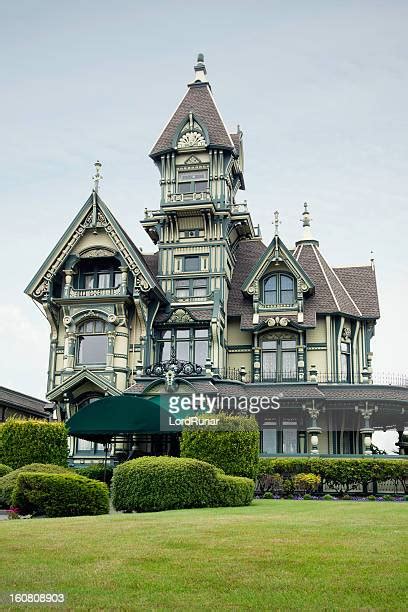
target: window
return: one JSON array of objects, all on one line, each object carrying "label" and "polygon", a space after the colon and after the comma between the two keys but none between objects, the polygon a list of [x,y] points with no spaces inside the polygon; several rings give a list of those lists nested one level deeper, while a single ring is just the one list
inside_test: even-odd
[{"label": "window", "polygon": [[291,428],[283,428],[282,431],[282,452],[285,454],[295,454],[298,452],[297,445],[297,429]]},{"label": "window", "polygon": [[192,272],[199,271],[201,268],[200,256],[185,256],[183,259],[183,271],[186,272]]},{"label": "window", "polygon": [[351,378],[350,357],[350,343],[341,342],[340,348],[341,348],[340,378],[341,382],[350,382]]},{"label": "window", "polygon": [[105,257],[91,259],[84,259],[79,262],[78,274],[74,276],[76,289],[104,289],[118,287],[121,283],[121,273],[118,269],[119,263],[115,258]]},{"label": "window", "polygon": [[296,338],[287,337],[277,334],[266,334],[261,338],[262,360],[262,380],[277,382],[295,380],[297,379],[297,365]]},{"label": "window", "polygon": [[208,283],[206,278],[201,278],[197,279],[181,279],[175,281],[175,296],[178,298],[199,297],[203,297],[207,296],[208,291],[207,290]]},{"label": "window", "polygon": [[77,362],[84,365],[91,364],[102,364],[106,362],[107,344],[106,327],[105,322],[99,319],[91,319],[81,324],[78,329],[77,344]]},{"label": "window", "polygon": [[293,277],[280,273],[278,274],[274,274],[265,279],[263,285],[263,303],[272,305],[279,304],[288,304],[293,305],[295,297],[294,285],[294,281]]},{"label": "window", "polygon": [[[76,450],[77,454],[93,454],[100,453],[104,451],[104,446],[105,445],[82,439],[78,438],[76,440]],[[102,396],[96,396],[92,397],[89,397],[81,402],[78,406],[78,411],[85,407],[94,402],[102,399]]]},{"label": "window", "polygon": [[208,190],[208,170],[204,169],[203,170],[189,171],[179,171],[178,176],[178,193],[195,193],[204,191]]},{"label": "window", "polygon": [[277,450],[277,429],[267,428],[262,430],[262,452],[266,454],[276,454]]},{"label": "window", "polygon": [[197,329],[180,329],[166,330],[161,332],[157,340],[156,349],[156,361],[160,362],[167,361],[170,357],[172,348],[174,348],[174,352],[177,359],[183,361],[187,361],[199,365],[204,366],[208,355],[209,341],[209,330],[205,328]]}]

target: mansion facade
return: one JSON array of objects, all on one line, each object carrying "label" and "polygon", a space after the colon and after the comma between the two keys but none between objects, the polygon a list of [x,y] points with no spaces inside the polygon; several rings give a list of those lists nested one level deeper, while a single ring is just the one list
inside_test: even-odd
[{"label": "mansion facade", "polygon": [[[55,404],[55,417],[64,421],[102,397],[126,395],[146,396],[174,391],[223,396],[279,396],[281,409],[261,416],[260,452],[267,454],[369,454],[373,451],[372,434],[375,428],[396,428],[400,435],[400,453],[405,451],[403,430],[408,421],[403,411],[408,399],[407,381],[377,381],[373,373],[371,343],[380,313],[373,262],[349,267],[332,267],[321,252],[319,241],[312,236],[309,208],[304,204],[302,228],[295,246],[285,244],[279,232],[279,215],[275,211],[275,232],[270,244],[264,243],[245,202],[239,202],[239,192],[245,189],[242,131],[229,132],[219,112],[208,81],[203,55],[199,55],[187,92],[149,154],[160,175],[160,201],[156,209],[145,210],[141,224],[157,249],[152,255],[142,253],[99,195],[100,163],[96,164],[94,190],[25,290],[42,307],[51,328],[47,399]],[[167,452],[173,448],[168,436],[148,433],[112,437],[111,453],[139,450],[141,454]],[[78,462],[98,457],[103,448],[99,442],[78,438],[72,441],[72,455]]]}]

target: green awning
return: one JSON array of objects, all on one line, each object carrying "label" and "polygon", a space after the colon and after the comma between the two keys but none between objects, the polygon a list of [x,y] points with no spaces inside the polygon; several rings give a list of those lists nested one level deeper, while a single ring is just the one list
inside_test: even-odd
[{"label": "green awning", "polygon": [[90,404],[81,409],[66,422],[70,435],[91,441],[104,442],[108,441],[114,436],[135,433],[161,433],[161,419],[163,419],[163,410],[160,406],[160,396],[148,399],[134,395],[123,395],[121,396],[107,397]]}]

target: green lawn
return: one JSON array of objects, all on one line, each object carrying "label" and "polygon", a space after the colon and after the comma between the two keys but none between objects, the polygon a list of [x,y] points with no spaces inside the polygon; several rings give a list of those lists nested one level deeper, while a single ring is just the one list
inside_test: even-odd
[{"label": "green lawn", "polygon": [[66,604],[59,609],[142,610],[190,610],[359,609],[400,610],[408,608],[407,587],[407,532],[408,504],[368,502],[364,503],[265,500],[254,502],[251,507],[172,511],[157,513],[17,521],[1,521],[0,526],[1,592],[57,592],[66,594]]}]

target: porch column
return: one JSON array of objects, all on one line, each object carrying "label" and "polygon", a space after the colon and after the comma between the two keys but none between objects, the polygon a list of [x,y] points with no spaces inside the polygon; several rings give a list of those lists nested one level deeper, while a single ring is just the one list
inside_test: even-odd
[{"label": "porch column", "polygon": [[306,408],[310,416],[312,421],[312,425],[306,429],[307,432],[310,436],[310,443],[311,445],[310,454],[315,456],[319,455],[319,434],[323,431],[317,424],[317,420],[320,412],[321,411],[314,406],[314,399],[311,407]]},{"label": "porch column", "polygon": [[359,429],[363,437],[363,455],[372,455],[371,444],[372,446],[372,435],[374,431],[370,424],[370,419],[373,413],[378,411],[378,407],[375,406],[371,408],[369,406],[367,401],[364,408],[361,408],[358,406],[355,407],[356,412],[359,412],[364,419],[364,427]]}]

